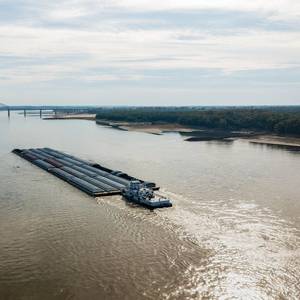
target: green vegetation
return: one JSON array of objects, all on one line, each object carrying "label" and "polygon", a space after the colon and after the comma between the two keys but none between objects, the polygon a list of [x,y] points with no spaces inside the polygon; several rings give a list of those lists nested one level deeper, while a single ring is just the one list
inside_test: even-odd
[{"label": "green vegetation", "polygon": [[300,111],[299,107],[281,107],[245,108],[236,107],[230,108],[165,108],[154,107],[150,108],[115,108],[98,110],[96,119],[101,119],[119,122],[136,122],[159,123],[174,123],[194,127],[210,129],[226,130],[230,131],[235,130],[242,130],[261,131],[265,132],[283,134],[300,135]]}]

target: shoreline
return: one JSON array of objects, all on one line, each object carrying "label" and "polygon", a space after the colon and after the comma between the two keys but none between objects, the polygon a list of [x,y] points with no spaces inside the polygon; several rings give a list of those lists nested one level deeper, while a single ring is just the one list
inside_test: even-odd
[{"label": "shoreline", "polygon": [[283,136],[273,135],[260,135],[262,136],[259,136],[255,139],[247,139],[248,142],[252,144],[266,146],[275,147],[279,147],[288,148],[292,150],[300,150],[300,137]]},{"label": "shoreline", "polygon": [[44,117],[43,116],[43,120],[86,120],[95,121],[96,119],[96,114],[57,114],[56,116]]},{"label": "shoreline", "polygon": [[105,120],[96,120],[96,123],[100,125],[111,127],[115,129],[126,131],[132,131],[141,132],[158,135],[161,135],[165,133],[172,132],[192,132],[196,129],[178,124],[174,124],[166,123],[157,124],[142,122],[117,122]]},{"label": "shoreline", "polygon": [[296,150],[300,150],[300,137],[292,136],[281,136],[274,134],[264,132],[244,131],[232,131],[208,129],[185,126],[180,124],[162,123],[155,123],[157,124],[142,122],[120,122],[105,120],[97,120],[95,114],[88,114],[61,114],[51,117],[42,118],[45,120],[85,120],[94,121],[99,125],[110,127],[117,130],[128,131],[141,132],[156,135],[162,135],[166,133],[177,133],[186,138],[184,140],[190,142],[213,141],[220,141],[226,142],[236,140],[245,140],[252,144],[258,145],[273,146],[287,148],[287,147]]}]

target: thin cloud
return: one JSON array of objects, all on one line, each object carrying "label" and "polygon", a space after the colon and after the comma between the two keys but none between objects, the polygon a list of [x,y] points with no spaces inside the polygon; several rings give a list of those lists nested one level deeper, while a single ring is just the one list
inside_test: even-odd
[{"label": "thin cloud", "polygon": [[[282,70],[300,68],[300,30],[295,26],[299,23],[300,9],[300,2],[295,0],[255,0],[251,1],[225,0],[159,0],[109,0],[105,1],[93,0],[42,1],[24,0],[22,1],[0,1],[0,57],[5,58],[1,70],[2,84],[34,83],[47,81],[66,82],[107,82],[116,83],[124,81],[124,84],[134,82],[141,84],[160,78],[163,72],[166,84],[172,80],[172,72],[184,72],[189,81],[182,79],[183,85],[199,78],[199,69],[209,74],[211,70],[224,78],[233,77],[239,72],[262,72],[266,70],[276,73]],[[264,73],[266,79],[271,73]],[[242,21],[248,16],[247,23]],[[153,72],[153,76],[144,75]]]}]

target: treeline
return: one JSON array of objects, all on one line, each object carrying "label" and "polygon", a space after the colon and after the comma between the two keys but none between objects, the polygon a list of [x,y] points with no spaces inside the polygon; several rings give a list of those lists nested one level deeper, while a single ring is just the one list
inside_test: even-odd
[{"label": "treeline", "polygon": [[298,108],[287,111],[286,109],[281,110],[249,108],[246,109],[242,108],[199,110],[173,109],[169,111],[164,109],[146,108],[137,108],[133,109],[127,108],[116,108],[112,109],[102,109],[98,111],[96,119],[104,119],[114,121],[137,122],[164,123],[177,123],[183,125],[208,128],[212,129],[233,130],[248,130],[263,131],[282,134],[289,134],[300,135],[300,112]]}]

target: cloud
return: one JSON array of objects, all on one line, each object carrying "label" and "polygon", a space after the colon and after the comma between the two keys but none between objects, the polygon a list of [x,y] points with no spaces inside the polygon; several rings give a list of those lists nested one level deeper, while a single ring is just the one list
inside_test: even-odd
[{"label": "cloud", "polygon": [[112,10],[122,10],[143,12],[148,11],[156,12],[161,11],[189,11],[212,10],[222,10],[241,12],[254,12],[263,13],[274,19],[295,19],[300,17],[300,4],[298,0],[254,0],[250,1],[230,0],[213,0],[209,1],[205,0],[163,0],[110,0],[88,0],[72,0],[70,1],[51,1],[58,4],[55,9],[59,12],[61,6],[72,10],[75,6],[78,9],[87,13],[89,11],[92,15],[95,11]]},{"label": "cloud", "polygon": [[214,0],[210,1],[204,0],[166,0],[162,1],[158,0],[118,0],[114,1],[111,1],[110,6],[117,7],[125,9],[143,11],[147,10],[156,11],[187,10],[221,10],[240,11],[263,12],[270,15],[271,17],[280,19],[293,18],[298,18],[300,15],[300,4],[298,0],[254,0],[250,1],[230,0]]},{"label": "cloud", "polygon": [[23,57],[40,58],[44,57],[53,58],[58,56],[75,57],[82,56],[81,60],[69,60],[56,68],[60,69],[63,65],[71,65],[75,68],[88,68],[93,66],[109,68],[146,69],[214,68],[230,72],[244,70],[279,68],[285,68],[291,64],[300,64],[299,54],[300,50],[300,32],[278,32],[245,30],[225,35],[216,35],[194,29],[188,30],[157,30],[128,30],[116,31],[107,29],[94,31],[24,27],[20,26],[0,26],[0,35],[3,42],[0,48],[0,53]]},{"label": "cloud", "polygon": [[[165,82],[172,80],[173,72],[188,74],[189,81],[198,81],[200,71],[226,78],[233,77],[240,72],[262,72],[266,70],[275,73],[279,70],[300,68],[300,32],[299,28],[300,2],[295,0],[255,0],[251,1],[225,0],[159,0],[91,0],[41,1],[29,0],[7,1],[0,0],[0,54],[1,82],[12,84],[54,81],[59,82],[70,82],[117,83],[122,82],[126,84],[152,82],[156,78],[158,82],[163,77]],[[265,73],[264,78],[271,77],[270,73]],[[183,79],[182,84],[188,84],[187,80]]]}]

